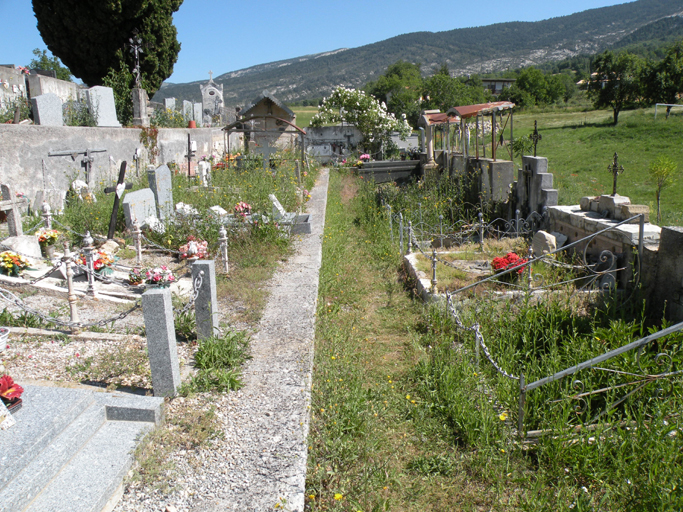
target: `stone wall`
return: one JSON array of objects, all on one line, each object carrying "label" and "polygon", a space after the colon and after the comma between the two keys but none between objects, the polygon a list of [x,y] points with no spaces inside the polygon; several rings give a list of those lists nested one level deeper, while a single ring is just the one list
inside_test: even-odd
[{"label": "stone wall", "polygon": [[651,303],[651,313],[655,318],[660,317],[664,311],[667,318],[672,322],[683,322],[683,227],[662,227],[656,269],[656,278],[650,295]]},{"label": "stone wall", "polygon": [[40,95],[51,93],[55,94],[65,103],[70,100],[79,100],[78,96],[79,86],[75,83],[37,74],[28,75],[28,80],[29,96],[33,98]]},{"label": "stone wall", "polygon": [[362,141],[362,136],[360,132],[355,126],[347,125],[335,125],[337,126],[314,127],[308,127],[305,129],[306,133],[306,144],[308,154],[324,162],[329,160],[335,155],[345,154],[348,149],[357,146]]},{"label": "stone wall", "polygon": [[[83,155],[76,155],[75,159],[70,156],[48,156],[48,153],[69,150],[106,149],[106,152],[91,154],[94,159],[92,182],[95,186],[111,184],[116,179],[121,161],[127,161],[129,172],[135,173],[134,155],[137,150],[140,155],[140,171],[142,175],[149,160],[146,149],[140,142],[140,129],[132,128],[56,127],[27,125],[0,125],[0,182],[11,184],[15,191],[24,193],[32,200],[37,190],[43,188],[42,160],[45,164],[48,188],[67,189],[74,179],[84,179]],[[159,129],[159,145],[160,153],[157,164],[186,161],[188,132],[197,143],[197,158],[215,151],[222,155],[224,144],[224,132],[219,128],[199,129]],[[231,147],[237,146],[239,134],[232,134]]]},{"label": "stone wall", "polygon": [[26,89],[24,75],[20,70],[13,68],[0,66],[0,109],[4,109],[18,98],[26,98]]}]

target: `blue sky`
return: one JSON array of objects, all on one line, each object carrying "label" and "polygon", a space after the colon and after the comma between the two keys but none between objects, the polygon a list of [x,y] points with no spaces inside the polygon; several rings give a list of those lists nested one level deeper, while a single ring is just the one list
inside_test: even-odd
[{"label": "blue sky", "polygon": [[[344,0],[263,0],[259,1],[185,0],[174,18],[182,48],[172,76],[167,81],[179,83],[206,79],[210,69],[217,75],[259,64],[342,48],[356,47],[406,33],[421,31],[442,31],[509,21],[535,21],[574,13],[589,9],[625,3],[621,0],[490,0],[477,2],[445,0]],[[27,65],[33,57],[32,49],[46,49],[36,26],[30,0],[0,0],[0,18],[3,22],[0,37],[0,64]]]}]

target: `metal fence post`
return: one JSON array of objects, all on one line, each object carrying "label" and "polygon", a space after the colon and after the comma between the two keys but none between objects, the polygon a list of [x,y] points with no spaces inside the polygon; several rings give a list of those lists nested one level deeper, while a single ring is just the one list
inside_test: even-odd
[{"label": "metal fence post", "polygon": [[518,237],[519,235],[519,222],[520,210],[518,209],[516,209],[515,214],[515,236]]},{"label": "metal fence post", "polygon": [[483,213],[479,212],[478,214],[479,224],[479,228],[480,248],[481,252],[483,252],[484,236],[483,215]]},{"label": "metal fence post", "polygon": [[519,398],[518,421],[518,434],[521,440],[525,437],[524,429],[524,412],[526,397],[526,388],[524,376],[522,373],[519,377],[520,393]]},{"label": "metal fence post", "polygon": [[442,248],[443,248],[443,220],[444,216],[441,214],[439,215],[440,231],[440,242],[439,247]]},{"label": "metal fence post", "polygon": [[639,226],[639,233],[638,254],[639,262],[638,269],[639,275],[641,275],[642,267],[643,253],[644,235],[644,231],[645,215],[640,213]]},{"label": "metal fence post", "polygon": [[45,229],[52,229],[52,222],[51,209],[50,205],[46,202],[43,202],[42,207],[42,213],[43,221]]},{"label": "metal fence post", "polygon": [[420,221],[421,224],[423,222],[422,213],[422,204],[420,201],[418,204],[419,209]]},{"label": "metal fence post", "polygon": [[412,252],[412,244],[413,234],[412,225],[412,221],[408,221],[408,242],[407,247],[406,254],[411,254]]},{"label": "metal fence post", "polygon": [[393,224],[392,213],[392,209],[391,205],[387,204],[386,206],[388,214],[389,226],[390,233],[392,244],[393,242]]},{"label": "metal fence post", "polygon": [[86,293],[91,296],[95,296],[94,275],[94,249],[93,245],[94,241],[89,231],[86,231],[86,235],[83,240],[84,246],[83,250],[85,254],[87,272],[88,284]]},{"label": "metal fence post", "polygon": [[435,294],[437,293],[437,278],[436,274],[437,270],[437,265],[436,250],[437,249],[433,248],[432,261],[432,272],[431,287],[432,285],[431,291],[434,295]]},{"label": "metal fence post", "polygon": [[141,229],[138,221],[135,218],[133,225],[133,232],[132,230],[134,240],[136,255],[136,265],[141,267],[142,263],[142,259],[141,234]]},{"label": "metal fence post", "polygon": [[[69,241],[64,241],[64,253],[62,260],[65,265],[65,270],[68,292],[68,300],[70,311],[70,321],[73,323],[77,323],[80,321],[76,302],[77,302],[73,284],[73,277],[72,260],[71,262],[72,255],[69,248]],[[71,327],[71,332],[76,335],[80,330],[76,327]]]},{"label": "metal fence post", "polygon": [[228,245],[228,241],[227,232],[225,226],[221,226],[219,233],[219,238],[221,254],[224,266],[224,272],[229,275]]},{"label": "metal fence post", "polygon": [[528,289],[526,293],[531,294],[533,286],[532,263],[533,257],[534,257],[533,253],[533,249],[531,246],[528,251],[528,253],[527,258],[529,262],[528,267]]},{"label": "metal fence post", "polygon": [[401,212],[399,214],[399,236],[400,254],[402,258],[404,254],[404,233],[403,216]]}]

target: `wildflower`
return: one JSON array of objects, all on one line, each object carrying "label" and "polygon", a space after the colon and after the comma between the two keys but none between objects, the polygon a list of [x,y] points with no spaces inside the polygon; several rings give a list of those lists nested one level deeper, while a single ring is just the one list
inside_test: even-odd
[{"label": "wildflower", "polygon": [[507,413],[504,412],[498,416],[501,421],[505,421],[506,420],[508,416]]},{"label": "wildflower", "polygon": [[339,501],[343,499],[343,495],[339,493],[335,493],[334,498],[335,500]]}]

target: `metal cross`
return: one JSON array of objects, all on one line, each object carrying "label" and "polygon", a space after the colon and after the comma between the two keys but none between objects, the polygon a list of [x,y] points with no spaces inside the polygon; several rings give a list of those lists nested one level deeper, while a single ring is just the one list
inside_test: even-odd
[{"label": "metal cross", "polygon": [[129,38],[130,51],[134,54],[135,60],[135,66],[134,70],[135,78],[135,84],[136,88],[140,88],[141,74],[139,57],[140,53],[143,53],[142,40],[139,36],[135,35],[133,38]]},{"label": "metal cross", "polygon": [[613,189],[612,196],[617,196],[617,177],[624,172],[624,167],[618,163],[618,156],[615,151],[613,163],[608,165],[608,171],[613,174]]},{"label": "metal cross", "polygon": [[115,192],[113,208],[109,226],[108,234],[107,238],[112,240],[114,235],[118,213],[120,199],[123,194],[123,191],[132,188],[132,183],[124,183],[127,164],[127,162],[123,161],[120,166],[120,170],[116,187],[108,187],[104,189],[105,194]]},{"label": "metal cross", "polygon": [[538,133],[537,125],[537,121],[535,121],[534,124],[534,131],[531,135],[530,137],[533,144],[534,150],[534,157],[538,156],[537,155],[537,143],[541,141],[542,139],[542,135]]},{"label": "metal cross", "polygon": [[94,159],[91,155],[93,153],[102,152],[106,152],[108,149],[86,149],[84,150],[69,150],[50,152],[49,151],[48,156],[71,156],[74,161],[79,154],[85,155],[80,163],[85,170],[85,180],[88,185],[90,185],[92,166]]}]

